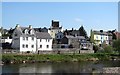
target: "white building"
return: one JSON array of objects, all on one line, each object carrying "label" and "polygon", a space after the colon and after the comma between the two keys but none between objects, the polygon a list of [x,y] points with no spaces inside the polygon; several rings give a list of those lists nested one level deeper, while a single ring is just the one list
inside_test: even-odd
[{"label": "white building", "polygon": [[12,48],[17,49],[21,52],[31,51],[32,52],[36,52],[36,37],[35,32],[31,25],[28,27],[21,27],[18,25],[17,25],[13,33],[12,38],[13,36],[12,44]]},{"label": "white building", "polygon": [[51,51],[52,49],[52,38],[49,33],[45,32],[36,32],[37,38],[37,47],[38,51],[44,51],[42,50]]},{"label": "white building", "polygon": [[12,43],[12,38],[11,40],[8,36],[7,38],[4,38],[0,39],[0,42],[3,43]]},{"label": "white building", "polygon": [[0,36],[1,38],[2,34],[0,31]]},{"label": "white building", "polygon": [[28,52],[26,51],[34,52],[38,52],[40,50],[44,51],[45,50],[50,50],[48,51],[52,50],[52,38],[49,33],[45,32],[35,32],[31,25],[28,27],[21,27],[18,25],[17,25],[14,31],[12,36],[13,38],[12,44],[12,48],[19,50],[21,52]]},{"label": "white building", "polygon": [[0,27],[0,38],[2,35],[2,27]]}]

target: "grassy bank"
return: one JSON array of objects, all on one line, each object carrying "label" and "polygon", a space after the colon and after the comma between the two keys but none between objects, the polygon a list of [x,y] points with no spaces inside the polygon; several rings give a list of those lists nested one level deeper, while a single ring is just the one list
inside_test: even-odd
[{"label": "grassy bank", "polygon": [[75,55],[69,54],[38,54],[40,55],[36,54],[29,54],[25,55],[15,54],[3,54],[2,57],[2,61],[5,63],[12,63],[10,62],[15,63],[23,63],[23,61],[28,62],[65,62],[78,61],[76,62],[83,61],[90,61],[105,60],[113,60],[115,58],[116,59],[120,59],[120,56],[117,54],[102,54],[104,53],[100,54],[101,53],[97,54],[73,54]]}]

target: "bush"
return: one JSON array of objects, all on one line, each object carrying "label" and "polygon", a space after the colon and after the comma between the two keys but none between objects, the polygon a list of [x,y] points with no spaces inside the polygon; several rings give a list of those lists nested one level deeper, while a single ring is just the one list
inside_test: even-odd
[{"label": "bush", "polygon": [[96,45],[95,46],[94,44],[93,49],[95,53],[99,50],[99,47]]},{"label": "bush", "polygon": [[120,55],[120,39],[113,41],[113,48],[117,51],[118,51]]},{"label": "bush", "polygon": [[109,45],[104,47],[104,52],[107,53],[113,53],[113,47]]}]

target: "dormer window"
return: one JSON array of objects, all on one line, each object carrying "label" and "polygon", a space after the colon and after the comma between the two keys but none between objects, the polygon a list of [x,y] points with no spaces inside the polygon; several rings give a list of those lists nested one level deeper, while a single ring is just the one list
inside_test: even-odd
[{"label": "dormer window", "polygon": [[14,34],[15,38],[17,35],[16,31]]},{"label": "dormer window", "polygon": [[17,36],[16,32],[14,36]]},{"label": "dormer window", "polygon": [[28,34],[28,30],[26,28],[24,31],[25,34]]},{"label": "dormer window", "polygon": [[30,30],[30,34],[33,34],[33,30]]}]

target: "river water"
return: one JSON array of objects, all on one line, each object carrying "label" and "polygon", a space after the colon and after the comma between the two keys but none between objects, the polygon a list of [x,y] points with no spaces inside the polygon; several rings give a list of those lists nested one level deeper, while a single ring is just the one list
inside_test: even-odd
[{"label": "river water", "polygon": [[103,67],[120,67],[120,61],[95,61],[97,62],[90,61],[87,61],[83,62],[65,62],[49,63],[32,63],[16,64],[6,64],[2,66],[2,75],[6,75],[12,73],[11,75],[13,75],[13,73],[17,73],[17,75],[19,74],[22,75],[24,73],[40,73],[38,74],[46,73],[50,73],[48,74],[55,73],[92,73],[93,69],[96,70],[101,71]]}]

